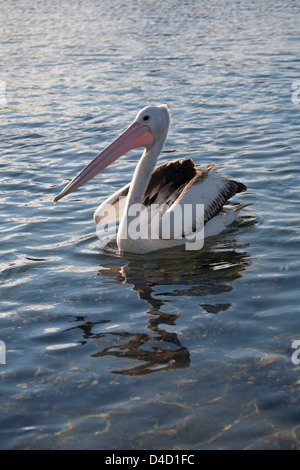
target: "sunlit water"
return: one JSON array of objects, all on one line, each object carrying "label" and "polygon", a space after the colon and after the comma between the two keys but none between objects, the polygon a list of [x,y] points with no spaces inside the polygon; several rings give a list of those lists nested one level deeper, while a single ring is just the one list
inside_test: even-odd
[{"label": "sunlit water", "polygon": [[[1,40],[1,229],[1,339],[6,345],[6,364],[0,364],[1,382],[0,448],[12,449],[121,449],[166,449],[277,448],[294,449],[300,447],[299,367],[293,341],[300,340],[299,315],[299,205],[300,96],[291,87],[300,77],[299,35],[300,3],[292,1],[211,1],[96,2],[10,1],[2,2]],[[171,128],[161,160],[192,157],[199,166],[214,162],[226,173],[248,185],[248,191],[236,200],[254,203],[226,233],[208,241],[199,253],[181,249],[141,256],[119,256],[114,241],[98,240],[91,215],[99,203],[130,180],[141,151],[132,151],[82,188],[53,206],[53,197],[97,153],[131,123],[137,111],[145,105],[167,103],[172,115]]]}]

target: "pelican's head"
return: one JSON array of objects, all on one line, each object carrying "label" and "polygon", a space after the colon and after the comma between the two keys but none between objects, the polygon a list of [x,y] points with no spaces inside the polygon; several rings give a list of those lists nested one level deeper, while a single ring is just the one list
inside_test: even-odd
[{"label": "pelican's head", "polygon": [[159,153],[165,141],[167,135],[170,119],[170,114],[167,105],[159,106],[148,106],[142,109],[137,115],[134,121],[129,128],[104,150],[98,155],[61,191],[59,195],[54,198],[54,203],[60,199],[78,188],[102,171],[117,159],[126,153],[130,150],[140,147],[145,147],[147,151],[157,146],[157,152]]},{"label": "pelican's head", "polygon": [[170,114],[167,105],[161,105],[159,106],[148,106],[142,109],[137,115],[134,122],[136,122],[142,125],[147,125],[150,129],[155,138],[155,141],[158,141],[166,137],[168,131],[170,120]]}]

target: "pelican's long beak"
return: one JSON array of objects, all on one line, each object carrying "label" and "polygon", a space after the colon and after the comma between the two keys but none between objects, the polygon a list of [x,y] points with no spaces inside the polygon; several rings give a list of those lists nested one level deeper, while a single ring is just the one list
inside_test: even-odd
[{"label": "pelican's long beak", "polygon": [[130,150],[143,146],[147,148],[150,148],[154,142],[154,136],[149,126],[134,122],[131,126],[103,151],[98,155],[84,168],[81,171],[54,199],[54,204],[60,199],[78,188],[91,179],[111,164],[117,159],[126,153]]}]

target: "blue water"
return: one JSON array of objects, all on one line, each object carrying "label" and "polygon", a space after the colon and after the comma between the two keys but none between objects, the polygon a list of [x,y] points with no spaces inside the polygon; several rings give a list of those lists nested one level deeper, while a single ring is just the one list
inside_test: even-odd
[{"label": "blue water", "polygon": [[[300,99],[291,84],[300,78],[299,32],[300,6],[299,1],[151,1],[21,1],[2,1],[3,18],[0,29],[1,209],[1,286],[0,337],[7,351],[1,352],[0,445],[1,449],[300,449],[300,367],[293,341],[300,340],[299,317],[299,196]],[[130,180],[141,150],[133,151],[74,193],[53,206],[53,198],[75,174],[132,122],[137,112],[145,105],[167,103],[172,115],[171,129],[159,163],[172,159],[192,157],[200,167],[215,162],[227,174],[247,185],[248,191],[237,199],[244,203],[256,203],[244,210],[239,220],[223,234],[206,242],[203,250],[195,253],[180,249],[141,256],[117,254],[115,241],[98,240],[92,215],[99,203]]]}]

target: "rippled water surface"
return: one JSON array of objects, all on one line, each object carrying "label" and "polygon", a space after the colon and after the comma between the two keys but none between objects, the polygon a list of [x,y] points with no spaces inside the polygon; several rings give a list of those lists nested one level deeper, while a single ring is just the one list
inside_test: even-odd
[{"label": "rippled water surface", "polygon": [[[151,1],[11,1],[1,1],[2,16],[0,33],[1,207],[1,343],[7,350],[1,351],[0,446],[7,449],[256,449],[300,449],[300,412],[299,401],[300,367],[293,341],[300,340],[299,315],[299,201],[300,97],[291,85],[300,78],[299,32],[300,6],[299,1]],[[171,159],[192,157],[199,166],[215,162],[225,173],[247,184],[248,191],[237,199],[243,203],[254,202],[224,234],[207,241],[200,253],[179,249],[147,255],[118,255],[114,241],[98,240],[92,216],[99,203],[130,180],[141,150],[133,151],[83,187],[54,206],[53,198],[86,163],[132,122],[138,110],[148,104],[168,103],[172,116],[171,129],[160,162]]]}]

